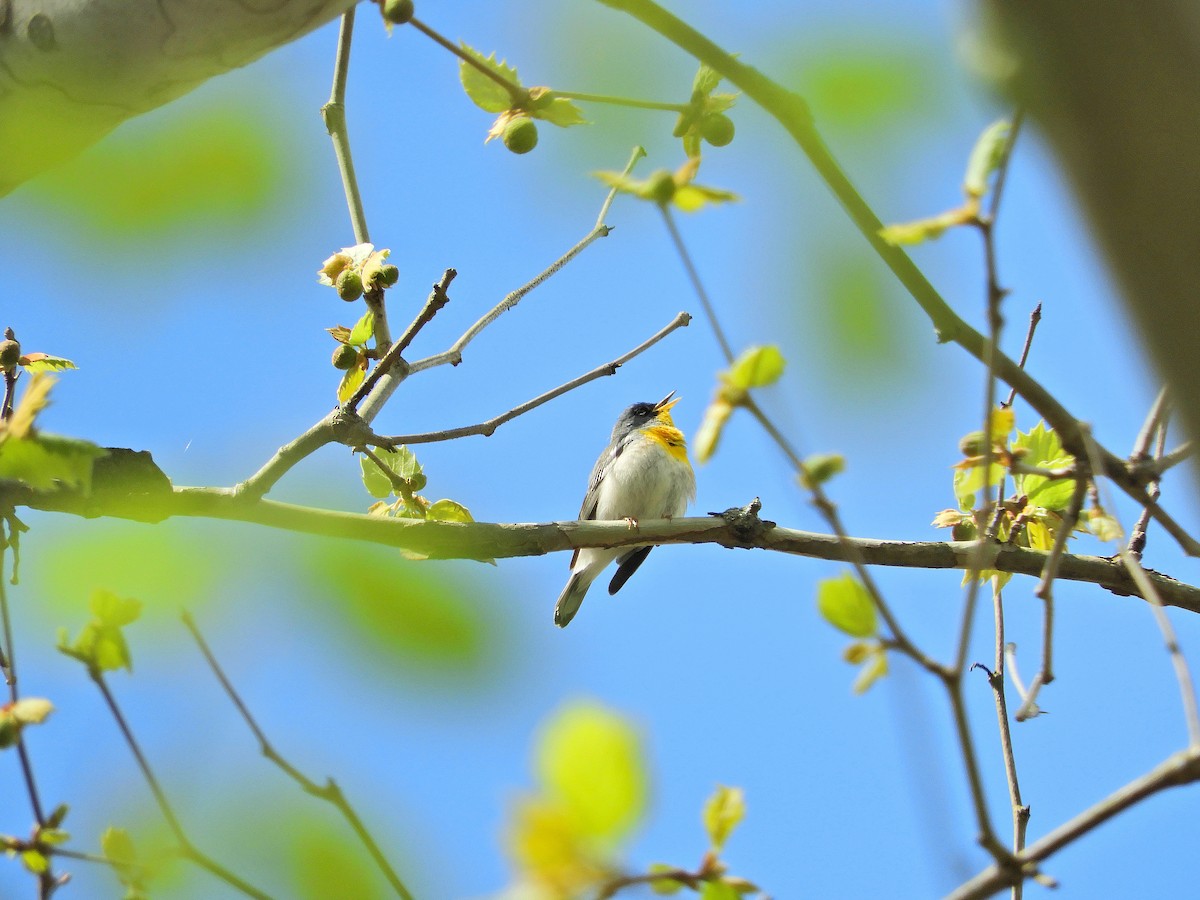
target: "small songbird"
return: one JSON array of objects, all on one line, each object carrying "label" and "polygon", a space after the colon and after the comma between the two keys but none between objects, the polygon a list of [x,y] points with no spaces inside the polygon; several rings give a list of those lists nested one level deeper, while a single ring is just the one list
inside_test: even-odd
[{"label": "small songbird", "polygon": [[[695,477],[687,455],[685,436],[673,423],[670,411],[678,402],[673,391],[657,403],[636,403],[625,410],[616,423],[609,443],[595,464],[579,516],[581,520],[628,520],[631,527],[637,527],[637,520],[669,518],[682,515],[695,497]],[[554,623],[564,628],[576,614],[591,584],[612,561],[618,561],[618,568],[609,585],[609,594],[615,594],[638,568],[652,549],[651,544],[615,549],[577,549],[571,558],[571,575],[555,606]]]}]

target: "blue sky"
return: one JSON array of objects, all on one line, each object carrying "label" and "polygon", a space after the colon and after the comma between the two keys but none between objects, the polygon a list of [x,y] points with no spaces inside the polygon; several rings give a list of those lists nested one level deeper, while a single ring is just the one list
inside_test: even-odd
[{"label": "blue sky", "polygon": [[[29,514],[21,585],[11,590],[24,692],[53,698],[59,710],[29,741],[47,798],[73,803],[68,827],[86,843],[109,822],[153,822],[145,789],[83,672],[52,650],[57,626],[80,627],[91,586],[142,597],[146,618],[131,630],[136,672],[112,680],[196,843],[281,896],[305,895],[282,875],[295,821],[335,824],[265,763],[178,623],[179,604],[190,607],[276,746],[313,777],[336,776],[423,897],[478,897],[501,889],[510,875],[499,843],[507,802],[528,783],[531,733],[561,703],[589,697],[630,716],[644,732],[653,779],[652,812],[630,847],[627,862],[696,864],[705,847],[698,810],[716,782],[745,787],[749,816],[726,850],[731,867],[779,897],[937,896],[983,867],[943,693],[904,661],[865,697],[853,697],[841,639],[815,612],[816,582],[843,569],[820,561],[702,547],[660,548],[615,599],[596,591],[567,631],[551,626],[551,607],[568,573],[565,555],[480,564],[430,563],[373,602],[402,605],[413,591],[449,592],[488,639],[457,662],[389,649],[339,612],[338,572],[374,561],[388,572],[395,555],[226,523],[172,522],[158,528]],[[326,327],[358,315],[314,279],[323,258],[353,241],[319,107],[328,95],[336,29],[331,26],[118,131],[111,141],[135,145],[186,121],[249,110],[273,155],[262,207],[231,214],[193,210],[147,234],[88,224],[31,185],[0,204],[0,255],[10,276],[3,310],[27,348],[69,356],[81,369],[60,379],[44,427],[108,445],[147,449],[176,484],[235,484],[332,406],[336,381]],[[852,535],[920,540],[943,538],[928,522],[948,505],[958,437],[980,426],[982,371],[956,346],[935,344],[929,323],[876,259],[777,124],[742,100],[733,144],[705,156],[700,181],[738,192],[741,202],[681,218],[679,224],[736,347],[777,342],[788,371],[760,402],[804,452],[842,452],[848,469],[830,488]],[[539,522],[572,518],[617,413],[630,403],[679,391],[676,422],[691,436],[712,393],[722,358],[654,210],[621,198],[608,216],[615,230],[481,335],[460,365],[410,379],[376,423],[383,433],[424,431],[481,421],[625,352],[686,308],[696,320],[620,371],[481,437],[420,448],[432,497],[453,496],[484,521]],[[405,323],[446,266],[458,269],[450,304],[420,336],[414,356],[443,350],[483,312],[558,256],[590,229],[604,195],[590,171],[621,168],[635,142],[650,151],[642,172],[682,162],[671,115],[587,107],[591,128],[543,129],[537,151],[520,158],[482,140],[491,119],[463,96],[451,57],[404,28],[387,38],[367,7],[361,11],[346,107],[371,233],[402,271],[390,298],[393,323]],[[703,2],[683,10],[690,22],[812,99],[819,128],[885,222],[914,218],[953,206],[973,139],[1005,109],[961,64],[961,23],[945,4],[759,4],[731,19],[727,5]],[[1174,679],[1148,607],[1083,586],[1059,586],[1057,680],[1042,696],[1048,715],[1014,728],[1032,840],[1161,760],[1186,740]],[[1020,140],[997,233],[1011,353],[1018,352],[1029,310],[1045,304],[1029,368],[1114,451],[1127,452],[1157,387],[1077,211],[1034,129]],[[668,99],[686,96],[696,64],[600,5],[565,4],[532,20],[493,3],[417,10],[432,27],[517,64],[527,84]],[[1191,790],[1157,797],[1054,858],[1046,868],[1072,897],[1180,896],[1192,880],[1184,859]],[[748,416],[736,414],[715,461],[698,470],[699,513],[763,499],[763,515],[790,527],[826,531],[781,457]],[[916,641],[942,659],[951,654],[962,600],[958,574],[878,570],[879,585]],[[912,256],[964,318],[982,321],[983,275],[977,235],[951,233]],[[296,469],[270,496],[354,511],[370,505],[349,453],[329,447]],[[997,831],[1010,831],[991,697],[981,675],[967,697]],[[1041,624],[1031,578],[1006,588],[1009,638],[1019,644],[1024,676],[1035,672]],[[1196,566],[1152,532],[1147,565],[1192,581]],[[111,877],[80,865],[74,896],[108,896]],[[1182,474],[1165,487],[1182,521],[1196,524]],[[990,615],[982,613],[970,658],[991,662]],[[200,875],[170,885],[178,896],[220,897]],[[258,136],[217,134],[237,166]],[[20,803],[6,803],[0,829],[21,832],[29,816]],[[1174,615],[1185,651],[1200,645],[1194,617]],[[31,890],[15,865],[0,869],[4,894]],[[9,797],[20,797],[12,754],[0,766]],[[1082,537],[1079,552],[1111,552]],[[1037,422],[1018,402],[1018,427]]]}]

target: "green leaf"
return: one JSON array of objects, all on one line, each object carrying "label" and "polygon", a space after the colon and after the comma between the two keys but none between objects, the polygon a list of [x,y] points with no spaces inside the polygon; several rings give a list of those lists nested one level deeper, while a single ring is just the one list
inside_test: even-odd
[{"label": "green leaf", "polygon": [[43,353],[32,353],[21,356],[18,362],[29,373],[62,371],[77,368],[73,362],[67,359],[53,356]]},{"label": "green leaf", "polygon": [[531,117],[546,121],[559,127],[569,127],[588,123],[579,107],[567,98],[554,96],[549,88],[541,87],[530,88],[531,102],[527,111]]},{"label": "green leaf", "polygon": [[735,888],[723,881],[705,881],[701,889],[699,896],[700,900],[741,900],[741,896]]},{"label": "green leaf", "polygon": [[[476,68],[464,61],[460,61],[459,67],[461,83],[469,98],[479,107],[489,112],[499,113],[510,109],[514,103],[513,94],[503,86],[485,75]],[[463,42],[460,46],[470,56],[488,69],[520,89],[521,83],[516,69],[507,65],[505,61],[497,61],[494,53],[486,57]]]},{"label": "green leaf", "polygon": [[47,827],[56,829],[60,827],[69,811],[69,806],[65,803],[60,803],[47,818],[46,823]]},{"label": "green leaf", "polygon": [[103,833],[100,840],[101,851],[109,861],[119,866],[127,866],[133,864],[137,858],[134,843],[128,832],[122,828],[110,826]]},{"label": "green leaf", "polygon": [[[984,485],[984,468],[981,464],[965,467],[955,467],[953,480],[955,495],[963,512],[970,512],[974,507],[976,494]],[[991,469],[991,475],[987,482],[993,487],[997,485],[1006,473],[1006,469],[998,464],[992,464]]]},{"label": "green leaf", "polygon": [[[406,482],[413,493],[426,487],[427,479],[416,456],[406,446],[400,446],[393,450],[375,449],[375,455],[393,473]],[[380,499],[390,496],[394,491],[391,479],[368,457],[362,456],[360,460],[364,485],[371,495]]]},{"label": "green leaf", "polygon": [[426,512],[426,518],[440,521],[466,523],[475,522],[466,506],[449,499],[442,499],[432,503]]},{"label": "green leaf", "polygon": [[738,195],[729,191],[689,183],[677,186],[672,201],[676,207],[685,212],[696,212],[711,203],[735,202],[740,199]]},{"label": "green leaf", "polygon": [[824,618],[832,625],[851,637],[862,638],[875,636],[878,632],[877,613],[873,602],[865,587],[848,572],[838,577],[821,580],[818,585],[818,608]]},{"label": "green leaf", "polygon": [[85,493],[90,493],[94,460],[107,455],[108,451],[88,441],[58,436],[39,432],[20,437],[10,434],[0,440],[0,477],[23,481],[36,490],[49,490],[59,485],[76,488]]},{"label": "green leaf", "polygon": [[20,856],[22,863],[27,870],[34,874],[41,874],[48,870],[48,861],[45,855],[36,850],[29,849],[22,852]]},{"label": "green leaf", "polygon": [[708,65],[702,63],[694,77],[692,89],[692,96],[693,100],[710,95],[720,83],[722,76]]},{"label": "green leaf", "polygon": [[771,345],[750,347],[739,356],[729,371],[728,381],[739,388],[747,389],[766,386],[774,383],[781,377],[785,366],[785,360],[778,347]]},{"label": "green leaf", "polygon": [[43,828],[38,830],[38,840],[43,843],[52,846],[56,846],[64,844],[70,840],[70,834],[63,830],[55,828]]},{"label": "green leaf", "polygon": [[364,357],[360,364],[346,371],[340,381],[337,393],[338,402],[344,403],[350,399],[365,379],[366,369],[366,362]]},{"label": "green leaf", "polygon": [[647,779],[640,739],[630,723],[614,712],[595,703],[580,701],[564,707],[543,727],[536,750],[535,767],[538,779],[546,794],[560,802],[579,834],[594,839],[602,845],[613,846],[641,820],[647,801]]},{"label": "green leaf", "polygon": [[1011,124],[1008,120],[1002,119],[994,122],[985,129],[977,140],[970,156],[964,180],[964,191],[968,197],[977,200],[982,198],[987,192],[989,179],[1002,162],[1011,130]]},{"label": "green leaf", "polygon": [[[674,895],[683,889],[684,885],[680,882],[672,878],[662,878],[649,881],[649,886],[654,893],[660,895]],[[653,863],[647,868],[650,874],[662,872],[672,872],[677,871],[677,867],[662,863]]]},{"label": "green leaf", "polygon": [[744,792],[739,788],[719,785],[706,803],[703,812],[703,821],[711,843],[712,850],[719,854],[723,848],[729,836],[745,816],[745,807]]},{"label": "green leaf", "polygon": [[845,470],[845,458],[840,454],[813,454],[804,460],[804,469],[800,478],[802,486],[809,489],[826,481]]},{"label": "green leaf", "polygon": [[138,619],[143,605],[139,600],[131,598],[121,598],[109,591],[102,589],[98,589],[93,592],[89,602],[90,610],[100,624],[113,627],[121,627],[132,623]]},{"label": "green leaf", "polygon": [[345,342],[351,345],[358,346],[364,346],[371,338],[374,334],[374,330],[375,316],[373,311],[368,310],[358,321],[351,330]]},{"label": "green leaf", "polygon": [[[1021,462],[1029,466],[1053,470],[1071,468],[1075,463],[1074,457],[1063,450],[1060,438],[1054,430],[1046,427],[1042,420],[1027,433],[1018,433],[1011,446],[1014,452],[1020,451]],[[1054,511],[1062,511],[1067,508],[1074,493],[1074,480],[1069,478],[1050,479],[1045,476],[1033,474],[1019,474],[1013,479],[1017,489],[1027,496],[1030,504]]]},{"label": "green leaf", "polygon": [[715,453],[726,425],[732,414],[734,408],[726,399],[719,397],[706,408],[702,421],[693,438],[694,451],[698,463],[706,463]]},{"label": "green leaf", "polygon": [[971,212],[964,208],[956,208],[933,216],[908,222],[889,225],[879,230],[878,235],[885,242],[894,245],[914,245],[939,237],[948,229],[963,224],[971,218]]}]

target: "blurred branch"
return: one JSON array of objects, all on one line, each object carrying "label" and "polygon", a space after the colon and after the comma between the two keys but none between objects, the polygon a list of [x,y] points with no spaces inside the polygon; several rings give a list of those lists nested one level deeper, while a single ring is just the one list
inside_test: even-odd
[{"label": "blurred branch", "polygon": [[619,367],[650,348],[676,330],[689,324],[691,317],[687,312],[680,312],[670,323],[654,335],[632,350],[615,360],[597,367],[586,373],[484,422],[474,425],[426,433],[390,436],[386,439],[393,444],[414,444],[440,442],[473,435],[491,436],[499,426],[544,404],[574,389],[601,377],[614,375]]},{"label": "blurred branch", "polygon": [[182,619],[212,671],[258,741],[262,755],[275,764],[307,793],[328,802],[338,809],[349,824],[397,895],[406,900],[413,900],[412,896],[384,855],[373,837],[363,824],[356,811],[346,799],[340,787],[332,778],[328,778],[324,786],[318,785],[302,773],[276,751],[229,680],[190,614],[184,610]]}]

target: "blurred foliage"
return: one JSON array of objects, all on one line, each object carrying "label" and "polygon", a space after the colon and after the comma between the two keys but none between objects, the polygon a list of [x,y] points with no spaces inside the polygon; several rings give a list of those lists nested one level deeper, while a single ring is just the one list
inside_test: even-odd
[{"label": "blurred foliage", "polygon": [[297,565],[315,594],[321,596],[339,624],[346,626],[354,642],[384,655],[390,664],[427,684],[432,678],[459,687],[500,671],[511,647],[500,611],[486,604],[486,592],[441,564],[402,560],[398,551],[343,542],[319,542],[298,557]]},{"label": "blurred foliage", "polygon": [[932,115],[939,108],[943,86],[926,47],[918,43],[919,35],[864,35],[859,32],[851,35],[823,34],[808,42],[799,54],[793,48],[790,55],[798,61],[792,68],[791,82],[812,107],[819,127],[843,132],[846,136],[876,141],[882,129],[913,129],[918,118]]},{"label": "blurred foliage", "polygon": [[29,571],[40,594],[37,606],[61,626],[67,616],[76,616],[96,588],[140,598],[152,609],[169,609],[172,621],[178,606],[197,607],[216,597],[213,590],[217,572],[224,577],[233,576],[246,558],[244,542],[241,555],[230,552],[230,544],[221,526],[171,521],[154,527],[112,520],[89,523],[86,529],[69,533],[60,528],[43,532],[28,553]]},{"label": "blurred foliage", "polygon": [[132,123],[70,163],[32,181],[24,194],[89,229],[89,240],[121,245],[133,241],[154,247],[170,240],[197,240],[197,229],[245,228],[285,197],[282,188],[290,179],[295,156],[285,123],[265,119],[261,110],[272,106],[266,97],[201,108],[184,104],[170,107],[167,112]]}]

